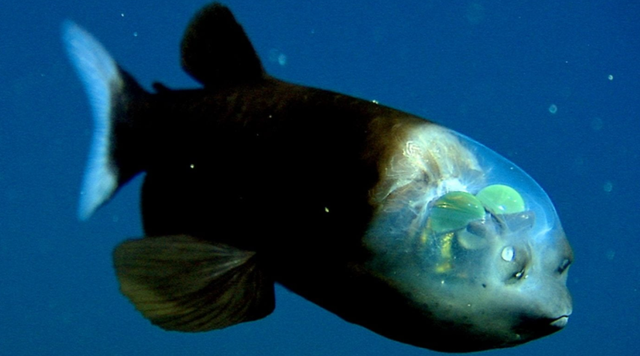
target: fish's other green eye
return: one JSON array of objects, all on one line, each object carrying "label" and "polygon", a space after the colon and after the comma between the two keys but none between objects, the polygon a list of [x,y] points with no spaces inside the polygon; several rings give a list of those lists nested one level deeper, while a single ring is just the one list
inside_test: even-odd
[{"label": "fish's other green eye", "polygon": [[511,187],[506,185],[497,184],[488,186],[482,189],[476,196],[481,202],[485,208],[494,214],[513,214],[525,211],[525,206],[523,198],[516,190]]},{"label": "fish's other green eye", "polygon": [[457,230],[464,228],[472,221],[481,219],[485,216],[485,211],[480,200],[471,194],[463,191],[454,191],[446,194],[436,200],[431,210],[429,221],[430,227],[434,232],[439,233]]}]

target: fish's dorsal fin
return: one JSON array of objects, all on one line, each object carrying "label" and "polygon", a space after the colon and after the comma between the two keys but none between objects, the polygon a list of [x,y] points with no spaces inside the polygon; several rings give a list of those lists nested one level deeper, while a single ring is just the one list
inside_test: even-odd
[{"label": "fish's dorsal fin", "polygon": [[265,74],[262,64],[241,25],[237,23],[231,11],[225,6],[218,3],[213,3],[200,11],[189,24],[181,44],[181,60],[183,69],[195,79],[207,87],[218,87],[259,80],[263,78]]}]

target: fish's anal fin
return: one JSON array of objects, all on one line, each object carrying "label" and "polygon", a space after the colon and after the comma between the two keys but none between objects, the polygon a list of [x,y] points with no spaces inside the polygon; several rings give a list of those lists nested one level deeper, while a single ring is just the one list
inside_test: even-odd
[{"label": "fish's anal fin", "polygon": [[207,87],[221,87],[263,79],[265,73],[262,64],[244,30],[227,7],[218,3],[213,3],[200,11],[191,22],[186,31],[181,44],[181,58],[183,69],[195,79]]},{"label": "fish's anal fin", "polygon": [[190,332],[197,332],[223,328],[243,322],[263,318],[272,312],[275,306],[275,302],[273,282],[260,267],[254,252],[244,251],[225,245],[211,243],[184,235],[161,237],[148,237],[141,239],[125,241],[114,250],[114,263],[121,290],[142,314],[153,323],[167,330]]}]

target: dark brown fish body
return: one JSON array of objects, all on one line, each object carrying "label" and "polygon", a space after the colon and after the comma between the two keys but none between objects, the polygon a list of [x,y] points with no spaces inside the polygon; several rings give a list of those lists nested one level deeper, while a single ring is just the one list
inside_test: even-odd
[{"label": "dark brown fish body", "polygon": [[205,87],[194,90],[173,90],[156,83],[154,94],[145,91],[109,57],[100,44],[76,25],[68,25],[65,40],[93,101],[96,130],[81,201],[81,216],[88,217],[134,175],[145,172],[141,201],[145,238],[123,242],[113,254],[122,292],[155,324],[169,330],[206,331],[264,317],[274,309],[274,281],[346,319],[401,342],[443,351],[472,351],[517,345],[563,328],[571,311],[571,299],[564,283],[573,254],[549,198],[533,180],[513,164],[470,139],[421,118],[371,102],[328,91],[286,83],[266,75],[245,34],[226,7],[215,4],[204,9],[192,22],[182,43],[183,68]]},{"label": "dark brown fish body", "polygon": [[[290,243],[299,240],[309,243],[304,235],[309,226],[324,226],[334,218],[344,230],[344,224],[359,219],[360,236],[370,218],[372,208],[368,194],[378,181],[377,161],[388,149],[376,139],[400,123],[389,119],[393,116],[405,119],[408,115],[358,99],[326,91],[292,85],[268,78],[255,87],[247,86],[211,93],[202,90],[156,94],[158,112],[167,117],[166,125],[158,125],[157,137],[148,137],[151,142],[140,145],[149,157],[143,199],[145,229],[149,234],[184,233],[207,236],[228,225],[228,229],[256,229],[256,234],[236,233],[229,237],[234,244],[260,245],[269,224],[276,225],[281,236],[270,237],[266,245],[273,246],[273,237]],[[159,204],[154,199],[165,201],[186,199],[179,204]],[[291,228],[288,232],[281,229],[283,218]],[[177,186],[187,189],[189,193],[166,188]],[[328,242],[336,236],[325,236],[319,241]],[[176,127],[174,117],[180,116],[180,126]],[[425,120],[415,119],[415,124],[426,124]],[[201,206],[208,206],[214,213]],[[384,121],[375,119],[385,117]]]},{"label": "dark brown fish body", "polygon": [[[418,125],[430,125],[426,121],[386,107],[332,92],[303,87],[269,79],[259,85],[214,93],[198,92],[169,92],[157,95],[159,109],[170,119],[155,143],[144,146],[153,148],[151,155],[162,159],[147,169],[142,198],[145,231],[150,235],[186,234],[251,250],[265,251],[264,262],[277,282],[346,318],[352,313],[356,319],[364,318],[373,310],[388,311],[390,317],[404,319],[415,312],[412,308],[405,311],[389,308],[388,298],[402,298],[395,295],[384,296],[373,287],[380,281],[362,278],[359,266],[367,257],[362,247],[362,239],[373,216],[375,203],[371,195],[383,174],[378,166],[387,157],[402,153],[401,142],[406,130]],[[196,113],[182,119],[189,131],[176,133],[171,124],[178,113]],[[381,328],[397,325],[376,315]],[[344,301],[352,299],[362,310]],[[327,266],[328,260],[341,262]],[[334,291],[326,296],[322,291]]]}]

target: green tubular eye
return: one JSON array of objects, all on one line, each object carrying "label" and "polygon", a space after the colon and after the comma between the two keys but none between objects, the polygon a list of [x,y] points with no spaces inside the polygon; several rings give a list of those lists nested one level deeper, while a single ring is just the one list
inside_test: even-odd
[{"label": "green tubular eye", "polygon": [[512,214],[522,212],[525,210],[524,200],[521,195],[514,189],[509,186],[497,184],[488,186],[481,190],[476,196],[481,202],[485,208],[494,214]]},{"label": "green tubular eye", "polygon": [[481,201],[470,193],[459,191],[454,191],[446,194],[436,200],[431,210],[429,221],[430,227],[435,233],[440,233],[457,230],[464,228],[472,221],[482,219],[485,214]]}]

